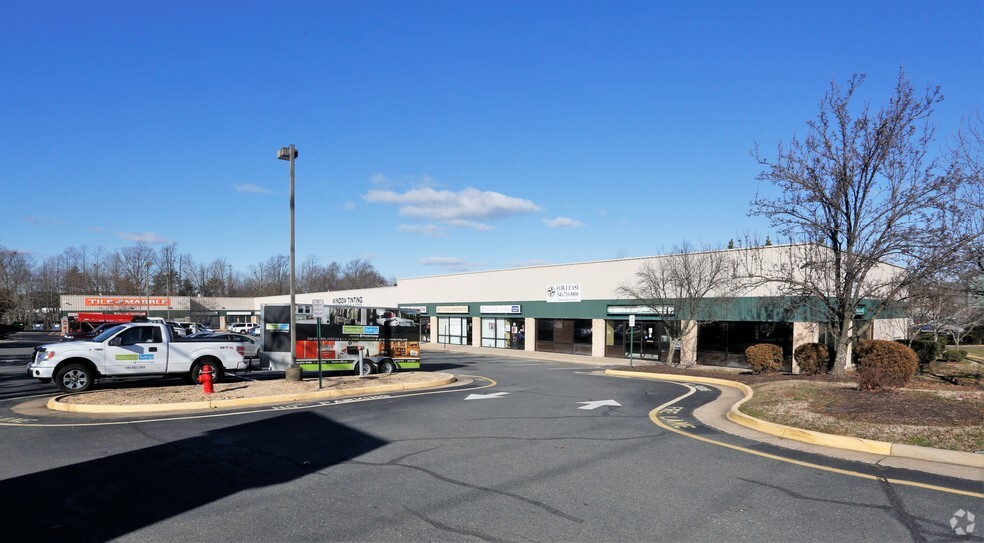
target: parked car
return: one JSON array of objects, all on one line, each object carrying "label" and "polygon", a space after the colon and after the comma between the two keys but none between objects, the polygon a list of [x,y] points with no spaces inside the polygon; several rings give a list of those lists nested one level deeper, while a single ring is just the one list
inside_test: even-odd
[{"label": "parked car", "polygon": [[244,348],[244,358],[258,358],[260,347],[260,340],[243,334],[227,332],[220,332],[194,334],[188,338],[199,337],[205,337],[219,339],[229,341],[234,341],[242,343]]},{"label": "parked car", "polygon": [[227,327],[228,332],[237,333],[247,334],[251,333],[253,329],[258,329],[259,325],[256,323],[233,323]]},{"label": "parked car", "polygon": [[86,331],[71,332],[63,336],[61,342],[78,341],[88,341],[110,328],[119,324],[114,322],[115,323],[104,323]]},{"label": "parked car", "polygon": [[397,317],[393,317],[380,321],[380,325],[391,326],[416,326],[415,322],[409,319],[401,318]]},{"label": "parked car", "polygon": [[165,324],[171,328],[174,335],[179,338],[187,336],[187,332],[179,323],[172,321],[167,321],[163,324]]}]

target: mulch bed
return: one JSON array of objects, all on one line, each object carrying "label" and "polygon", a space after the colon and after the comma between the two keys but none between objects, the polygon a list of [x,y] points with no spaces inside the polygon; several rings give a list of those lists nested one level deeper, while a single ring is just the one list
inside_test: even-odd
[{"label": "mulch bed", "polygon": [[688,368],[657,364],[629,367],[628,366],[615,368],[619,370],[640,372],[659,373],[687,376],[697,376],[732,380],[749,385],[785,380],[808,381],[854,383],[853,379],[836,377],[828,374],[824,375],[795,375],[782,373],[768,374],[755,374],[750,371],[732,368],[704,369],[708,367]]},{"label": "mulch bed", "polygon": [[982,389],[981,383],[964,379],[960,382],[975,384],[958,385],[946,377],[948,366],[938,363],[932,366],[932,371],[918,375],[906,390],[891,392],[874,392],[860,391],[855,388],[856,382],[852,375],[837,377],[830,375],[755,374],[750,371],[731,368],[709,369],[705,368],[687,368],[658,364],[617,368],[627,371],[661,373],[685,376],[699,376],[732,380],[752,386],[759,384],[783,381],[795,382],[844,383],[843,387],[833,386],[824,389],[819,401],[811,402],[811,409],[818,413],[832,416],[842,420],[863,423],[951,426],[978,425],[984,421],[984,402],[969,399],[963,400],[950,398],[936,392],[971,393],[979,394]]},{"label": "mulch bed", "polygon": [[824,391],[824,399],[812,406],[820,413],[836,417],[843,420],[884,424],[909,424],[951,426],[977,425],[982,423],[982,402],[963,401],[939,397],[933,394],[911,391],[903,391],[887,393],[878,393],[864,392],[853,389],[836,387]]}]

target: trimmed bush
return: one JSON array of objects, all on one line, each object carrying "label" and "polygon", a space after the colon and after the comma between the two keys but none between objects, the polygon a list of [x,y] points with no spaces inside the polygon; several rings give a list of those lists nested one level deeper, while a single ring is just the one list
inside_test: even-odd
[{"label": "trimmed bush", "polygon": [[772,344],[757,344],[748,347],[745,351],[747,361],[755,373],[771,373],[779,371],[782,366],[783,358],[782,347]]},{"label": "trimmed bush", "polygon": [[825,344],[819,343],[808,343],[799,346],[795,349],[794,354],[795,360],[799,367],[801,374],[810,375],[823,374],[828,372],[833,365],[834,351]]},{"label": "trimmed bush", "polygon": [[907,342],[900,340],[900,343],[904,344],[908,343],[908,346],[914,351],[917,356],[919,365],[924,366],[931,364],[943,353],[944,349],[942,345],[931,337],[927,338],[920,337]]},{"label": "trimmed bush", "polygon": [[857,375],[859,390],[893,390],[905,386],[917,372],[919,367],[919,360],[915,352],[910,348],[896,342],[881,340],[859,340],[855,349],[855,361],[857,365]]},{"label": "trimmed bush", "polygon": [[943,360],[950,362],[962,362],[967,356],[968,352],[963,350],[948,350],[943,352]]}]

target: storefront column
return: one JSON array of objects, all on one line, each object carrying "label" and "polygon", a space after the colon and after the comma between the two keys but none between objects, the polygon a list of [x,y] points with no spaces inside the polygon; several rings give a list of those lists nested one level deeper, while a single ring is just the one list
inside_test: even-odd
[{"label": "storefront column", "polygon": [[479,348],[482,344],[481,337],[482,332],[481,325],[481,317],[471,317],[472,332],[471,339],[471,345]]},{"label": "storefront column", "polygon": [[430,343],[436,344],[438,340],[438,331],[439,327],[438,320],[438,316],[430,317]]},{"label": "storefront column", "polygon": [[592,319],[592,348],[591,355],[594,357],[598,357],[602,358],[605,356],[606,334],[606,323],[605,319]]},{"label": "storefront column", "polygon": [[800,369],[798,363],[795,357],[795,349],[801,345],[809,343],[815,343],[819,341],[819,333],[820,327],[819,323],[803,322],[793,322],[793,337],[792,346],[793,350],[792,363],[792,374],[800,374]]},{"label": "storefront column", "polygon": [[524,350],[532,352],[536,350],[537,332],[536,318],[525,318],[525,339]]},{"label": "storefront column", "polygon": [[[694,365],[697,361],[697,339],[698,323],[695,321],[681,321],[681,328],[684,332],[681,342],[681,358],[680,362],[684,367]],[[684,353],[688,353],[685,360],[683,356]]]},{"label": "storefront column", "polygon": [[219,315],[219,322],[218,329],[222,330],[226,330],[227,328],[227,317],[223,315]]}]

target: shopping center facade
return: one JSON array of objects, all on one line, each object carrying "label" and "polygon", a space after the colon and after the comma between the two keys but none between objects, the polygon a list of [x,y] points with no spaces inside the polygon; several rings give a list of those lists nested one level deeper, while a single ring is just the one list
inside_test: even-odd
[{"label": "shopping center facade", "polygon": [[[691,316],[695,325],[677,342],[671,342],[662,323],[679,318],[671,307],[625,296],[625,286],[638,283],[639,273],[646,266],[658,268],[671,260],[673,255],[658,256],[439,275],[399,280],[396,286],[355,290],[295,294],[301,312],[314,300],[323,300],[325,305],[364,309],[362,318],[371,319],[393,309],[419,323],[425,339],[437,344],[470,345],[478,350],[516,349],[597,357],[665,360],[678,349],[695,354],[697,363],[743,367],[745,347],[757,343],[773,343],[783,347],[788,369],[797,369],[791,353],[799,344],[824,340],[824,327],[806,303],[785,295],[780,284],[759,281],[736,288],[734,282],[709,292],[704,306],[715,310]],[[183,320],[204,321],[223,329],[233,322],[260,322],[263,304],[288,303],[290,297],[228,298],[62,296],[62,314],[65,318],[83,311],[141,312]],[[859,324],[866,321],[861,337],[884,339],[905,337],[909,322],[903,316],[884,311],[875,320],[866,308],[878,302],[863,303],[855,317]],[[749,250],[754,252],[756,262],[778,262],[789,255],[790,245],[714,252],[735,262],[735,274],[740,274],[738,260],[748,263]],[[874,273],[892,274],[892,266],[883,266]]]}]

